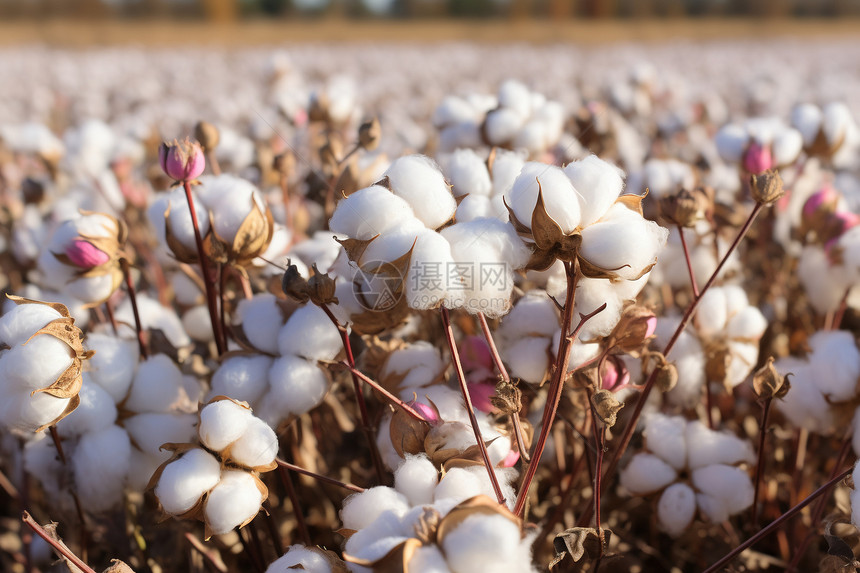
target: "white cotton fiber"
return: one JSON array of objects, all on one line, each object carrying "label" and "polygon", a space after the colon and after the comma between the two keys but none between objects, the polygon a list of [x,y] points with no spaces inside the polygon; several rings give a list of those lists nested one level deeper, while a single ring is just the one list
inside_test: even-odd
[{"label": "white cotton fiber", "polygon": [[787,128],[774,138],[772,149],[774,163],[778,166],[783,166],[792,163],[798,156],[803,146],[803,140],[800,132],[793,129]]},{"label": "white cotton fiber", "polygon": [[288,548],[287,552],[268,566],[265,573],[294,573],[298,567],[311,573],[331,573],[331,566],[321,554],[301,545],[293,545]]},{"label": "white cotton fiber", "polygon": [[432,504],[434,491],[438,481],[438,471],[425,454],[415,456],[407,455],[405,461],[395,470],[394,477],[396,490],[404,495],[411,505]]},{"label": "white cotton fiber", "polygon": [[726,296],[722,288],[716,287],[708,290],[702,297],[696,311],[694,318],[694,322],[698,333],[702,336],[712,336],[725,328],[728,317],[727,312]]},{"label": "white cotton fiber", "polygon": [[150,455],[164,457],[164,452],[160,450],[161,446],[166,443],[186,443],[192,441],[195,435],[196,416],[192,414],[166,413],[142,413],[127,418],[122,422],[134,444],[144,452]]},{"label": "white cotton fiber", "polygon": [[197,447],[187,452],[180,458],[167,465],[161,475],[154,492],[166,513],[178,515],[191,509],[199,500],[201,496],[212,488],[219,482],[221,475],[220,465],[217,459],[207,452]]},{"label": "white cotton fiber", "polygon": [[413,570],[425,573],[451,573],[444,555],[436,545],[422,546],[416,549],[408,563],[411,572]]},{"label": "white cotton fiber", "polygon": [[105,389],[117,403],[125,398],[132,382],[139,359],[139,347],[136,340],[130,340],[106,334],[96,333],[91,333],[87,335],[85,347],[91,350],[95,350],[95,354],[88,360],[88,370],[93,380]]},{"label": "white cotton fiber", "polygon": [[758,308],[752,306],[748,306],[734,314],[729,320],[726,327],[726,333],[729,338],[755,341],[760,339],[767,327],[767,321],[764,316]]},{"label": "white cotton fiber", "polygon": [[9,427],[18,429],[27,432],[33,432],[37,429],[54,421],[64,412],[69,403],[69,399],[56,398],[46,393],[36,393],[31,396],[29,390],[18,390],[20,391],[7,393],[0,405],[0,420]]},{"label": "white cotton fiber", "polygon": [[176,302],[182,305],[187,306],[195,305],[204,301],[204,294],[201,287],[184,272],[177,272],[172,274],[170,281],[174,294]]},{"label": "white cotton fiber", "polygon": [[501,108],[492,111],[487,114],[483,128],[487,138],[492,145],[506,145],[512,142],[517,133],[522,127],[524,122],[524,118],[511,109]]},{"label": "white cotton fiber", "polygon": [[[456,420],[467,419],[467,413],[463,401],[463,397],[459,390],[455,390],[445,385],[438,384],[421,389],[418,393],[418,401],[428,405],[432,401],[438,409],[440,416],[442,420]],[[410,390],[408,399],[412,399]]]},{"label": "white cotton fiber", "polygon": [[775,402],[777,407],[794,426],[806,428],[812,431],[823,433],[829,432],[833,426],[833,418],[830,406],[817,386],[817,372],[806,362],[793,357],[787,357],[777,360],[774,364],[778,372],[789,372],[793,374],[790,379],[791,391],[782,399]]},{"label": "white cotton fiber", "polygon": [[758,360],[759,346],[757,342],[742,342],[728,341],[728,348],[731,358],[727,379],[732,388],[742,383],[750,373]]},{"label": "white cotton fiber", "polygon": [[564,233],[570,233],[578,227],[581,221],[580,206],[576,190],[561,168],[537,162],[527,162],[509,190],[505,195],[506,202],[523,225],[530,227],[533,212],[537,202],[539,187],[542,194],[547,213],[561,228]]},{"label": "white cotton fiber", "polygon": [[543,151],[549,144],[549,135],[546,124],[542,121],[538,119],[531,119],[525,123],[517,133],[511,145],[515,149],[523,149],[529,152],[532,156],[537,155]]},{"label": "white cotton fiber", "polygon": [[445,163],[445,172],[452,185],[453,194],[458,197],[463,195],[478,196],[490,196],[492,192],[492,185],[485,161],[478,156],[473,149],[458,149],[451,154]]},{"label": "white cotton fiber", "polygon": [[646,453],[638,453],[631,460],[627,467],[622,470],[620,476],[620,484],[634,495],[643,495],[658,491],[674,481],[677,477],[676,471],[658,456]]},{"label": "white cotton fiber", "polygon": [[492,571],[502,573],[522,573],[532,570],[530,561],[531,553],[529,544],[522,542],[519,527],[506,517],[499,515],[474,515],[467,518],[442,540],[442,547],[452,572],[463,573],[478,571]]},{"label": "white cotton fiber", "polygon": [[[409,268],[404,284],[406,298],[410,307],[421,310],[435,308],[447,298],[447,289],[451,283],[446,276],[453,263],[450,244],[438,232],[423,228],[414,232],[404,233],[399,240],[403,242],[396,252],[405,253],[412,247],[412,253]],[[391,287],[374,290],[384,292]],[[382,285],[391,285],[387,283],[382,279]],[[388,262],[394,259],[386,258]],[[372,249],[368,249],[369,255]],[[368,297],[369,301],[374,300]]]},{"label": "white cotton fiber", "polygon": [[[732,515],[744,510],[752,504],[754,493],[753,486],[747,472],[737,467],[720,464],[713,464],[693,470],[692,479],[694,487],[703,494],[719,502],[728,514]],[[701,507],[712,521],[721,522],[719,511],[713,511],[712,515],[707,508]]]},{"label": "white cotton fiber", "polygon": [[438,349],[428,342],[424,341],[417,341],[394,351],[388,357],[383,365],[381,377],[386,377],[392,375],[405,375],[401,382],[401,387],[418,387],[428,384],[438,377],[444,370],[446,365],[443,361]]},{"label": "white cotton fiber", "polygon": [[220,451],[241,437],[248,427],[254,417],[250,409],[230,400],[219,400],[205,406],[200,412],[200,421],[198,427],[198,435],[202,444],[212,451]]},{"label": "white cotton fiber", "polygon": [[413,218],[414,214],[411,206],[405,199],[378,185],[374,185],[354,192],[347,198],[339,201],[330,221],[329,228],[336,233],[341,233],[355,239],[368,240],[389,230],[400,224],[403,220]]},{"label": "white cotton fiber", "polygon": [[188,397],[183,387],[182,373],[169,357],[163,354],[157,354],[140,363],[127,400],[125,404],[126,408],[136,412],[166,412],[180,405],[188,403]]},{"label": "white cotton fiber", "polygon": [[363,492],[352,495],[345,499],[341,515],[342,524],[345,529],[361,530],[367,527],[384,513],[390,513],[398,517],[404,515],[409,509],[409,503],[406,497],[393,488],[385,486],[378,486],[367,489]]},{"label": "white cotton fiber", "polygon": [[577,286],[574,313],[573,317],[577,317],[581,314],[590,314],[606,303],[605,308],[586,322],[579,335],[579,339],[585,341],[592,341],[604,338],[612,332],[620,319],[625,300],[619,296],[617,290],[608,279],[597,279],[581,278]]},{"label": "white cotton fiber", "polygon": [[145,453],[133,446],[129,466],[129,472],[127,478],[127,485],[130,490],[140,493],[144,492],[148,485],[151,477],[162,463],[171,457],[169,452],[162,452],[160,456],[157,456]]},{"label": "white cotton fiber", "polygon": [[[705,358],[701,346],[696,337],[684,331],[678,338],[672,353],[672,359],[678,371],[678,384],[666,396],[672,404],[688,407],[700,402],[702,389],[705,382]],[[658,345],[662,345],[661,325],[666,326],[672,323],[677,324],[675,320],[658,319]],[[676,326],[672,326],[673,331]]]},{"label": "white cotton fiber", "polygon": [[822,111],[818,106],[809,103],[805,103],[796,106],[792,111],[791,116],[791,120],[792,126],[800,132],[806,145],[811,145],[817,136],[822,122]]},{"label": "white cotton fiber", "polygon": [[[455,218],[457,222],[467,222],[482,217],[491,217],[495,216],[494,206],[492,200],[487,197],[479,195],[469,195],[463,197],[458,206]],[[501,216],[499,220],[504,220]]]},{"label": "white cotton fiber", "polygon": [[501,320],[500,331],[503,336],[512,338],[531,335],[552,336],[559,327],[559,317],[555,305],[544,290],[535,290],[528,292],[518,300],[510,312]]},{"label": "white cotton fiber", "polygon": [[657,509],[658,513],[658,520],[661,528],[672,537],[677,537],[684,533],[694,517],[696,509],[696,496],[693,490],[687,485],[683,483],[675,483],[666,488],[660,498]]},{"label": "white cotton fiber", "polygon": [[231,356],[224,360],[212,376],[210,396],[224,395],[237,400],[248,402],[253,405],[261,398],[268,386],[268,374],[274,359],[262,355],[244,356]]},{"label": "white cotton fiber", "polygon": [[232,444],[230,451],[230,458],[238,464],[251,468],[267,466],[275,460],[278,452],[279,446],[276,434],[263,420],[252,416],[241,436]]},{"label": "white cotton fiber", "polygon": [[748,134],[745,128],[735,124],[729,124],[720,129],[715,137],[715,143],[720,156],[726,161],[730,163],[736,163],[740,160],[748,142]]},{"label": "white cotton fiber", "polygon": [[50,335],[42,334],[33,338],[24,345],[17,345],[3,354],[2,361],[2,372],[10,386],[20,389],[32,391],[47,387],[54,383],[72,363],[72,350],[67,344]]},{"label": "white cotton fiber", "polygon": [[[190,338],[184,330],[181,321],[175,311],[171,308],[163,306],[157,301],[152,299],[144,293],[138,293],[137,300],[142,325],[143,329],[158,329],[162,331],[172,345],[178,349],[191,343]],[[115,316],[117,320],[130,324],[134,324],[134,318],[129,299],[125,299],[116,309]]]},{"label": "white cotton fiber", "polygon": [[522,117],[527,117],[531,114],[532,106],[532,94],[528,88],[522,82],[512,79],[507,79],[499,86],[498,96],[499,106],[510,109]]},{"label": "white cotton fiber", "polygon": [[857,393],[857,382],[860,377],[860,355],[851,333],[846,331],[819,331],[810,337],[809,342],[812,352],[809,360],[816,373],[815,382],[822,393],[832,401],[843,401],[851,398]]},{"label": "white cotton fiber", "polygon": [[87,372],[84,372],[82,385],[79,394],[81,402],[73,412],[58,423],[58,428],[61,435],[78,436],[87,433],[96,432],[113,425],[117,417],[117,409],[110,395],[90,378]]},{"label": "white cotton fiber", "polygon": [[748,441],[742,440],[733,435],[723,432],[718,432],[711,430],[700,421],[696,420],[688,423],[686,430],[686,438],[688,457],[688,466],[693,469],[710,464],[735,464],[741,462],[751,463],[755,461],[755,456],[751,445]]},{"label": "white cotton fiber", "polygon": [[209,311],[207,305],[198,305],[188,310],[182,315],[181,322],[185,331],[190,337],[196,341],[207,343],[214,340]]},{"label": "white cotton fiber", "polygon": [[860,492],[856,489],[852,489],[849,494],[850,498],[851,516],[851,523],[855,525],[860,530]]},{"label": "white cotton fiber", "polygon": [[550,359],[549,350],[551,339],[547,337],[535,337],[527,336],[505,345],[505,361],[508,365],[512,375],[527,382],[536,384],[542,381],[550,365]]},{"label": "white cotton fiber", "polygon": [[416,216],[430,229],[437,229],[452,218],[456,209],[456,202],[438,166],[431,158],[421,155],[410,155],[401,157],[394,161],[384,174],[389,180],[390,186],[394,194],[406,200],[412,208]]},{"label": "white cotton fiber", "polygon": [[237,315],[247,338],[256,348],[269,353],[276,353],[278,349],[277,342],[278,334],[283,325],[284,321],[277,303],[277,298],[269,293],[258,293],[251,299],[242,299],[237,308]]},{"label": "white cotton fiber", "polygon": [[644,436],[646,441],[646,445],[649,450],[677,470],[682,470],[687,464],[687,446],[686,433],[687,421],[681,416],[668,416],[657,413],[646,415]]},{"label": "white cotton fiber", "polygon": [[264,498],[262,492],[258,489],[257,482],[250,473],[240,470],[224,470],[218,483],[210,492],[207,498],[204,512],[207,525],[212,533],[218,535],[226,533],[250,519],[257,514]]},{"label": "white cotton fiber", "polygon": [[581,225],[586,226],[592,224],[605,214],[621,193],[623,189],[623,171],[614,165],[599,158],[595,155],[591,155],[583,159],[571,163],[564,168],[565,174],[569,177],[574,187],[577,191],[581,210]]},{"label": "white cotton fiber", "polygon": [[320,403],[328,390],[329,380],[321,369],[313,362],[298,357],[287,355],[274,361],[268,375],[270,388],[263,398],[257,415],[273,426],[292,414],[303,414]]},{"label": "white cotton fiber", "polygon": [[313,360],[333,360],[342,348],[342,342],[337,328],[320,308],[312,304],[306,304],[295,311],[278,334],[278,347],[282,355],[291,354]]},{"label": "white cotton fiber", "polygon": [[5,344],[12,347],[25,343],[32,335],[53,320],[62,317],[60,313],[48,306],[39,304],[21,304],[14,307],[0,318],[0,344]]},{"label": "white cotton fiber", "polygon": [[82,435],[72,458],[76,490],[84,507],[92,511],[100,511],[109,509],[121,502],[130,463],[131,447],[128,435],[122,428],[112,425],[99,431]]}]

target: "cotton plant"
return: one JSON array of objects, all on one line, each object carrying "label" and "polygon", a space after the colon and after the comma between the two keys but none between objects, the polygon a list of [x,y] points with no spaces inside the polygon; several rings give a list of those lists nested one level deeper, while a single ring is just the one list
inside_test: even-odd
[{"label": "cotton plant", "polygon": [[206,538],[227,533],[252,521],[268,496],[268,491],[258,474],[275,469],[278,446],[277,437],[269,425],[254,415],[246,403],[223,397],[216,397],[200,409],[197,430],[198,443],[172,444],[164,446],[174,454],[152,474],[150,484],[165,514],[182,519],[198,519],[204,523]]},{"label": "cotton plant", "polygon": [[759,174],[771,169],[789,166],[797,159],[803,148],[803,137],[800,132],[786,124],[778,118],[769,117],[767,118],[751,118],[742,123],[732,123],[722,127],[715,137],[715,142],[720,155],[726,162],[740,165],[746,173]]},{"label": "cotton plant", "polygon": [[648,496],[661,493],[657,504],[657,517],[660,528],[672,537],[679,537],[688,531],[698,512],[710,522],[720,523],[752,506],[754,493],[752,481],[744,467],[756,460],[751,445],[729,433],[711,430],[698,420],[689,421],[680,416],[671,416],[655,413],[647,416],[644,422],[644,450],[636,453],[620,474],[620,483],[631,495]]}]

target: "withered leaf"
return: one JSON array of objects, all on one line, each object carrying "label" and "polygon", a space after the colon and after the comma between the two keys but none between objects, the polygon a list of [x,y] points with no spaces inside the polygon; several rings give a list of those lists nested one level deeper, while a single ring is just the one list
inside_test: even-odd
[{"label": "withered leaf", "polygon": [[531,219],[531,230],[532,236],[537,247],[542,250],[551,250],[557,244],[561,243],[564,232],[555,220],[547,213],[543,197],[541,183],[537,179],[538,191],[536,202]]},{"label": "withered leaf", "polygon": [[602,543],[596,528],[574,527],[556,535],[553,541],[553,546],[557,556],[550,565],[551,568],[562,561],[566,555],[570,555],[574,562],[579,562],[585,555],[590,561],[604,554],[608,547],[611,531],[603,528],[603,539]]},{"label": "withered leaf", "polygon": [[354,239],[355,238],[340,239],[335,236],[333,237],[344,249],[349,260],[358,263],[369,245],[380,236],[378,234],[366,240]]},{"label": "withered leaf", "polygon": [[828,555],[836,556],[843,560],[846,564],[851,563],[855,560],[855,555],[850,545],[841,538],[833,533],[832,529],[836,521],[832,520],[828,520],[825,526],[824,537],[828,544]]}]

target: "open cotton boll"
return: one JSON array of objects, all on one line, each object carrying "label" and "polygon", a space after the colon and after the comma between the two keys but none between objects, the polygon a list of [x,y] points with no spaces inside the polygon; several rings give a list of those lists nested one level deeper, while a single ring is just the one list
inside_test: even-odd
[{"label": "open cotton boll", "polygon": [[96,351],[88,361],[88,372],[94,381],[107,391],[116,403],[124,399],[131,385],[139,359],[139,347],[136,341],[101,333],[89,333],[85,341],[85,348]]},{"label": "open cotton boll", "polygon": [[277,297],[269,293],[257,293],[253,298],[240,301],[236,312],[238,319],[249,342],[262,351],[274,354],[278,351],[277,341],[279,332],[285,323],[277,302]]},{"label": "open cotton boll", "polygon": [[[435,308],[447,301],[447,292],[451,282],[447,275],[448,269],[452,268],[453,260],[449,243],[437,232],[422,228],[413,234],[409,233],[394,241],[406,239],[401,248],[406,252],[412,247],[412,253],[408,270],[404,284],[408,305],[412,308],[421,310]],[[371,248],[366,253],[371,255]]]},{"label": "open cotton boll", "polygon": [[[455,467],[445,473],[434,490],[434,501],[444,500],[442,499],[452,500],[455,504],[478,495],[482,494],[482,483],[478,476],[464,468],[457,468]],[[485,472],[487,471],[483,466],[481,469]]]},{"label": "open cotton boll", "polygon": [[216,458],[202,449],[196,448],[185,453],[178,459],[166,465],[155,488],[154,492],[165,512],[174,515],[179,515],[189,510],[198,502],[202,495],[214,487],[221,478],[220,464]]},{"label": "open cotton boll", "polygon": [[60,313],[47,305],[37,304],[21,304],[13,307],[0,318],[0,344],[4,344],[10,347],[14,347],[23,344],[36,332],[53,320],[63,317]]},{"label": "open cotton boll", "polygon": [[658,521],[661,528],[672,537],[677,537],[684,533],[694,517],[696,509],[696,496],[693,490],[687,485],[683,483],[675,483],[666,488],[660,498],[657,509],[658,513]]},{"label": "open cotton boll", "polygon": [[511,143],[523,125],[525,121],[524,117],[512,110],[507,108],[501,108],[490,111],[487,115],[483,127],[483,132],[486,136],[487,140],[493,145],[505,145]]},{"label": "open cotton boll", "polygon": [[815,382],[821,392],[831,401],[844,401],[853,397],[857,392],[857,381],[860,376],[860,355],[851,333],[844,331],[819,331],[810,337],[809,342],[812,352],[809,358],[810,363],[815,372]]},{"label": "open cotton boll", "polygon": [[658,491],[674,481],[677,477],[676,471],[658,456],[646,453],[638,453],[631,460],[627,467],[620,472],[620,484],[634,495],[644,495]]},{"label": "open cotton boll", "polygon": [[[57,398],[46,393],[36,393],[31,396],[29,389],[14,391],[7,391],[0,407],[0,422],[12,429],[16,429],[26,432],[33,432],[37,429],[55,420],[64,413],[69,403],[69,399]],[[0,365],[4,361],[0,360]]]},{"label": "open cotton boll", "polygon": [[687,444],[686,433],[687,421],[681,416],[668,416],[657,413],[647,415],[644,421],[645,425],[644,435],[648,449],[677,470],[681,470],[687,466]]},{"label": "open cotton boll", "polygon": [[72,363],[72,350],[68,344],[50,335],[42,334],[35,337],[25,344],[16,346],[4,353],[2,357],[2,371],[11,387],[19,389],[32,391],[47,387],[54,383]]},{"label": "open cotton boll", "polygon": [[394,477],[396,490],[404,495],[411,505],[431,504],[433,500],[433,494],[438,481],[438,471],[425,454],[414,456],[408,455],[403,463],[395,470]]},{"label": "open cotton boll", "polygon": [[511,145],[514,149],[523,149],[528,151],[530,155],[535,156],[542,152],[549,144],[549,135],[545,121],[534,118],[525,123],[516,134]]},{"label": "open cotton boll", "polygon": [[438,166],[431,158],[421,155],[410,155],[401,157],[394,161],[384,174],[388,178],[391,189],[394,194],[406,200],[412,208],[416,216],[430,229],[437,229],[452,218],[456,209],[456,202]]},{"label": "open cotton boll", "polygon": [[211,533],[217,535],[226,533],[247,521],[257,514],[263,500],[263,494],[258,487],[258,482],[250,473],[240,470],[225,470],[221,473],[220,480],[210,492],[206,500],[204,513],[206,522]]},{"label": "open cotton boll", "polygon": [[475,120],[476,110],[470,103],[461,97],[450,95],[446,95],[435,109],[432,116],[432,122],[434,126],[441,127],[453,124]]},{"label": "open cotton boll", "polygon": [[805,103],[796,106],[792,111],[791,116],[791,120],[792,126],[800,132],[806,145],[811,145],[817,137],[822,121],[823,114],[820,108],[813,104]]},{"label": "open cotton boll", "polygon": [[507,204],[521,223],[530,227],[533,213],[537,202],[539,187],[541,192],[547,213],[561,228],[564,233],[571,233],[578,227],[581,221],[580,205],[576,190],[561,168],[537,162],[524,163],[522,170],[505,196]]},{"label": "open cotton boll", "polygon": [[608,336],[614,329],[620,319],[625,300],[618,296],[618,290],[613,287],[609,279],[597,279],[581,278],[577,286],[575,302],[574,316],[592,313],[606,303],[605,308],[586,322],[579,334],[579,339],[585,341],[593,341]]},{"label": "open cotton boll", "polygon": [[552,336],[559,327],[559,316],[554,304],[543,290],[534,290],[528,292],[518,300],[510,312],[502,319],[500,327],[500,334],[505,337],[513,337],[531,335]]},{"label": "open cotton boll", "polygon": [[181,321],[183,327],[185,331],[192,339],[202,342],[209,342],[214,340],[209,311],[207,305],[198,305],[190,309],[183,314]]},{"label": "open cotton boll", "polygon": [[125,407],[135,412],[165,412],[188,405],[189,400],[183,386],[182,373],[169,357],[163,354],[156,354],[141,362],[135,375],[131,390],[125,403]]},{"label": "open cotton boll", "polygon": [[436,545],[422,546],[416,549],[408,563],[410,571],[415,570],[424,573],[451,573],[444,555]]},{"label": "open cotton boll", "polygon": [[269,371],[274,361],[269,356],[256,355],[252,356],[233,356],[224,360],[212,376],[210,397],[221,395],[227,396],[236,400],[244,401],[254,404],[261,398],[268,386],[268,377]]},{"label": "open cotton boll", "polygon": [[807,362],[791,357],[785,357],[776,361],[774,365],[778,372],[791,372],[791,391],[782,399],[775,403],[777,407],[794,426],[804,428],[821,433],[827,433],[833,429],[833,416],[829,404],[819,389],[817,383],[818,373]]},{"label": "open cotton boll", "polygon": [[695,314],[694,321],[698,333],[702,336],[711,336],[725,329],[727,318],[727,306],[725,292],[719,287],[709,289],[702,297]]},{"label": "open cotton boll", "polygon": [[474,515],[468,517],[442,539],[442,547],[451,571],[458,573],[465,573],[475,571],[491,571],[503,573],[520,573],[532,571],[530,543],[522,542],[519,527],[505,516],[499,515]]},{"label": "open cotton boll", "polygon": [[261,419],[253,417],[241,435],[232,445],[230,449],[230,458],[237,463],[250,468],[256,468],[268,466],[275,460],[279,447],[277,437],[274,431]]},{"label": "open cotton boll", "polygon": [[100,386],[93,381],[87,372],[82,375],[83,380],[79,395],[81,402],[75,410],[57,424],[60,433],[65,436],[79,436],[86,433],[97,432],[113,424],[117,417],[117,409],[111,396]]},{"label": "open cotton boll", "polygon": [[133,442],[142,452],[164,459],[169,457],[167,452],[160,449],[164,443],[186,443],[191,441],[195,435],[196,416],[192,414],[150,413],[143,413],[126,418],[122,423]]},{"label": "open cotton boll", "polygon": [[482,217],[493,217],[496,215],[493,203],[490,198],[480,195],[468,195],[463,197],[458,206],[456,211],[455,218],[457,222],[467,222]]},{"label": "open cotton boll", "polygon": [[307,412],[321,402],[329,388],[329,381],[325,374],[315,363],[296,356],[286,355],[274,361],[269,371],[268,378],[270,388],[261,401],[257,415],[273,427],[291,415],[297,415]]},{"label": "open cotton boll", "polygon": [[[690,407],[700,401],[702,388],[705,382],[705,359],[701,344],[696,337],[686,332],[682,332],[673,349],[672,357],[678,372],[678,384],[666,396],[672,404],[686,407]],[[656,330],[658,347],[662,347],[677,327],[678,322],[676,318],[670,319],[658,318],[658,325]]]},{"label": "open cotton boll", "polygon": [[767,320],[758,308],[751,306],[747,306],[733,315],[729,320],[726,326],[726,333],[729,338],[747,340],[757,340],[761,338],[768,326]]},{"label": "open cotton boll", "polygon": [[740,161],[749,139],[749,136],[745,128],[736,124],[729,124],[720,129],[715,137],[715,143],[720,156],[726,161],[732,163],[736,163]]},{"label": "open cotton boll", "polygon": [[400,516],[390,511],[385,511],[366,527],[353,534],[347,541],[344,548],[345,553],[359,559],[374,561],[383,557],[395,547],[409,538],[404,534]]},{"label": "open cotton boll", "polygon": [[438,349],[428,342],[424,341],[418,341],[394,351],[387,358],[381,371],[381,377],[383,378],[393,375],[405,375],[399,384],[404,388],[408,388],[425,386],[438,378],[445,369],[446,365],[441,356]]},{"label": "open cotton boll", "polygon": [[222,196],[214,203],[210,205],[213,231],[227,244],[231,244],[246,218],[257,207],[262,214],[266,212],[266,205],[259,191],[248,181],[238,178],[234,178],[237,183],[235,188],[231,190],[229,195]]},{"label": "open cotton boll", "polygon": [[342,348],[342,342],[337,328],[330,320],[323,310],[312,304],[306,304],[295,311],[278,333],[277,341],[279,350],[282,355],[290,354],[303,357],[312,360],[331,360],[335,358]]},{"label": "open cotton boll", "polygon": [[492,192],[492,184],[486,164],[472,149],[457,149],[445,160],[445,172],[452,185],[452,193],[457,197],[465,195],[476,196],[490,196]]},{"label": "open cotton boll", "polygon": [[[187,249],[193,252],[196,248],[194,228],[187,200],[183,189],[177,189],[161,194],[150,206],[147,210],[148,217],[155,230],[160,245],[166,248],[166,229],[165,225],[169,225],[172,236]],[[197,199],[194,204],[201,236],[205,236],[209,230],[209,216],[206,206],[201,200]],[[169,208],[169,214],[165,220],[165,215]]]},{"label": "open cotton boll", "polygon": [[200,286],[186,274],[183,272],[176,272],[170,278],[170,283],[172,287],[176,302],[182,305],[191,306],[199,303],[204,300],[204,293]]},{"label": "open cotton boll", "polygon": [[413,209],[405,199],[393,193],[379,184],[359,190],[353,193],[347,198],[338,202],[337,206],[329,222],[329,228],[336,233],[341,233],[360,240],[368,240],[400,225],[402,221],[414,218]]},{"label": "open cotton boll", "polygon": [[389,513],[398,518],[406,513],[410,507],[407,497],[392,488],[385,486],[376,486],[346,498],[340,514],[341,520],[345,529],[361,530],[367,527],[385,513]]},{"label": "open cotton boll", "polygon": [[735,464],[741,462],[751,463],[756,459],[750,443],[735,436],[727,433],[713,431],[697,420],[688,423],[685,432],[688,456],[688,466],[693,469],[710,464]]},{"label": "open cotton boll", "polygon": [[513,79],[508,79],[503,82],[499,88],[498,95],[498,101],[500,106],[514,111],[523,117],[527,117],[531,114],[532,104],[532,94],[528,88],[521,82]]},{"label": "open cotton boll", "polygon": [[308,548],[297,544],[289,547],[286,553],[270,564],[266,570],[266,573],[293,573],[297,569],[307,570],[311,573],[332,573],[330,564],[319,552],[311,550]]},{"label": "open cotton boll", "polygon": [[846,284],[841,274],[835,273],[835,268],[832,267],[825,251],[817,246],[812,245],[802,248],[798,264],[797,275],[813,307],[817,311],[822,314],[837,308],[845,291]]},{"label": "open cotton boll", "polygon": [[606,213],[621,193],[624,185],[624,172],[617,167],[599,158],[595,155],[591,155],[583,159],[571,163],[564,168],[564,172],[570,179],[578,194],[581,213],[581,225],[586,226],[595,222]]},{"label": "open cotton boll", "polygon": [[[752,504],[754,493],[753,485],[746,471],[736,467],[717,463],[692,470],[692,479],[694,487],[703,494],[720,501],[730,516],[747,508]],[[711,515],[706,507],[702,507],[706,514],[715,522],[723,521]]]},{"label": "open cotton boll", "polygon": [[525,161],[521,153],[502,149],[497,149],[491,170],[493,189],[492,194],[495,196],[501,196],[510,190],[523,168]]},{"label": "open cotton boll", "polygon": [[[431,400],[438,410],[442,420],[467,420],[468,416],[463,402],[463,398],[460,392],[442,384],[438,384],[423,388],[418,393],[418,401],[428,405]],[[413,390],[409,390],[409,397],[404,399],[411,399]]]},{"label": "open cotton boll", "polygon": [[[146,330],[151,329],[157,329],[162,331],[172,345],[177,348],[181,348],[191,343],[190,338],[184,330],[181,321],[175,311],[171,308],[164,306],[144,293],[137,293],[137,301],[142,328]],[[114,312],[117,321],[131,324],[135,323],[130,301],[126,297]]]},{"label": "open cotton boll", "polygon": [[505,362],[509,365],[512,375],[531,383],[539,383],[544,377],[550,365],[549,348],[551,339],[547,337],[531,337],[527,336],[505,345]]},{"label": "open cotton boll", "polygon": [[200,412],[199,416],[198,435],[202,444],[211,450],[216,451],[222,450],[241,437],[245,433],[254,417],[249,408],[229,400],[220,400],[206,405]]},{"label": "open cotton boll", "polygon": [[787,165],[791,163],[798,157],[803,146],[803,138],[799,132],[790,128],[785,128],[774,138],[772,146],[773,160],[776,165]]},{"label": "open cotton boll", "polygon": [[85,434],[79,441],[72,459],[76,489],[84,507],[92,511],[106,510],[121,502],[129,467],[131,454],[131,445],[127,432],[116,425],[111,425],[97,432]]}]

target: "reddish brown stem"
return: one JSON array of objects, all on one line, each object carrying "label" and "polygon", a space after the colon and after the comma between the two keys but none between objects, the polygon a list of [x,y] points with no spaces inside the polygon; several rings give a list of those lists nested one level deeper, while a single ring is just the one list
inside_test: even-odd
[{"label": "reddish brown stem", "polygon": [[65,465],[67,460],[66,459],[59,434],[55,424],[49,427],[49,432],[61,463]]},{"label": "reddish brown stem", "polygon": [[457,375],[460,388],[476,441],[489,476],[490,481],[499,504],[505,504],[505,499],[498,482],[494,467],[490,460],[474,411],[465,376],[454,337],[448,309],[443,306],[441,310],[443,324],[447,341]]},{"label": "reddish brown stem", "polygon": [[23,511],[22,521],[50,545],[57,552],[85,573],[97,573],[66,547],[55,540],[46,532],[42,526],[37,523],[27,511]]},{"label": "reddish brown stem", "polygon": [[752,546],[799,512],[817,498],[826,492],[840,481],[846,477],[852,472],[852,468],[849,467],[831,479],[808,496],[802,501],[784,513],[760,531],[739,545],[718,561],[706,569],[703,573],[715,573],[719,571],[733,559],[745,550]]},{"label": "reddish brown stem", "polygon": [[759,516],[758,505],[762,477],[766,458],[764,454],[766,441],[768,417],[773,398],[769,397],[764,400],[762,416],[759,429],[760,433],[759,438],[759,446],[757,456],[757,461],[754,486],[754,498],[752,508],[752,516],[751,523],[754,528],[757,525]]},{"label": "reddish brown stem", "polygon": [[224,353],[226,346],[219,323],[218,316],[218,304],[215,289],[214,277],[210,273],[208,261],[204,248],[199,224],[192,194],[190,182],[184,180],[183,184],[193,226],[195,239],[202,275],[213,334],[219,356]]},{"label": "reddish brown stem", "polygon": [[699,291],[695,277],[690,254],[683,229],[679,224],[678,229],[687,267],[693,292],[694,298],[699,298]]},{"label": "reddish brown stem", "polygon": [[[120,264],[124,277],[135,323],[135,327],[139,348],[140,356],[143,360],[147,359],[149,354],[146,343],[137,303],[136,290],[131,275],[128,261],[124,258],[120,258]],[[109,314],[113,321],[113,314],[108,304]]]},{"label": "reddish brown stem", "polygon": [[325,303],[319,306],[326,314],[337,329],[341,337],[343,346],[346,354],[347,362],[351,370],[354,391],[359,409],[362,422],[362,428],[369,446],[377,476],[380,483],[385,483],[385,472],[383,468],[381,457],[374,438],[374,434],[362,389],[358,376],[354,373],[357,371],[355,358],[352,350],[347,329],[339,323],[337,319]]},{"label": "reddish brown stem", "polygon": [[113,334],[118,337],[118,326],[114,314],[113,305],[109,297],[105,302],[105,308],[108,319],[111,325]]},{"label": "reddish brown stem", "polygon": [[394,405],[402,409],[408,415],[421,422],[431,422],[413,408],[396,396],[392,394],[376,382],[352,366],[345,362],[341,363],[350,371],[353,376],[356,376],[386,398],[390,402]]},{"label": "reddish brown stem", "polygon": [[280,459],[275,460],[280,467],[311,477],[319,481],[333,485],[355,492],[360,493],[365,491],[365,489],[354,484],[342,482],[333,478],[320,475]]},{"label": "reddish brown stem", "polygon": [[[498,351],[488,324],[486,318],[483,313],[479,313],[478,316],[481,327],[491,353],[494,362],[504,382],[509,384],[511,380]],[[514,431],[515,442],[521,457],[525,462],[529,462],[531,458],[525,445],[524,435],[518,411],[510,416]]]}]

